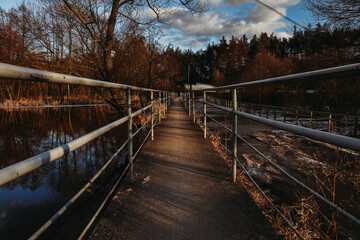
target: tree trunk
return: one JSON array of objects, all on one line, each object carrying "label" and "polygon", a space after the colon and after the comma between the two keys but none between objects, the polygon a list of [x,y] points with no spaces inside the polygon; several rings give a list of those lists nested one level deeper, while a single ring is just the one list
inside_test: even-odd
[{"label": "tree trunk", "polygon": [[120,4],[120,0],[114,0],[112,4],[112,8],[108,22],[105,41],[104,44],[103,54],[104,58],[104,67],[107,80],[108,81],[112,81],[114,80],[112,75],[113,65],[113,60],[111,55],[112,47],[113,49],[114,37],[114,32],[117,19],[117,15],[120,7],[121,7],[121,5],[126,3],[128,1],[125,1]]},{"label": "tree trunk", "polygon": [[112,76],[113,64],[113,60],[111,56],[111,51],[113,44],[113,42],[112,39],[106,47],[103,54],[104,56],[104,67],[106,76],[106,80],[110,82],[113,81]]}]

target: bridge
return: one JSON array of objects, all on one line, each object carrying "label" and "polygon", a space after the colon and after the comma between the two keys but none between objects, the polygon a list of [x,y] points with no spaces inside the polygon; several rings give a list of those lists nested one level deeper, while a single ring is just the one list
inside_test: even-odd
[{"label": "bridge", "polygon": [[[88,183],[32,235],[30,239],[41,238],[52,225],[83,195],[90,191],[94,191],[97,179],[122,151],[126,151],[127,159],[122,172],[117,178],[114,185],[83,229],[78,230],[79,239],[86,237],[93,239],[189,239],[275,239],[280,238],[243,187],[237,183],[240,174],[245,175],[261,195],[293,232],[293,236],[302,239],[306,239],[289,218],[285,216],[244,166],[239,156],[245,145],[274,168],[299,187],[350,221],[354,229],[358,229],[360,221],[357,216],[342,208],[292,175],[239,134],[238,121],[239,117],[321,142],[360,152],[360,139],[320,130],[309,127],[297,126],[298,116],[295,125],[286,121],[286,110],[283,115],[284,121],[269,118],[269,114],[252,114],[241,110],[237,95],[239,89],[274,84],[285,84],[313,80],[320,81],[331,78],[359,76],[360,64],[356,64],[310,72],[202,90],[197,90],[179,94],[157,90],[99,81],[4,64],[0,64],[0,78],[4,79],[80,85],[91,87],[117,89],[126,93],[126,115],[118,120],[68,143],[0,170],[0,187],[24,175],[77,149],[122,124],[127,124],[128,138],[114,155]],[[231,136],[231,144],[223,144],[209,126],[210,121],[229,132]],[[210,108],[231,115],[231,126],[223,123],[209,112]],[[215,91],[230,93],[233,99],[220,103],[209,95]],[[139,147],[134,149],[133,139],[142,129],[149,130]],[[131,96],[142,91],[148,99],[136,108]],[[224,157],[215,150],[209,138],[225,151],[228,164],[224,161]],[[134,132],[133,118],[142,117],[141,126]],[[357,135],[357,119],[354,118],[352,131]]]},{"label": "bridge", "polygon": [[91,235],[90,239],[232,239],[236,238],[251,239],[261,238],[266,239],[276,239],[277,235],[245,190],[238,184],[232,184],[231,172],[225,162],[215,150],[210,141],[204,141],[201,129],[195,125],[185,111],[179,100],[175,99],[165,119],[156,129],[155,140],[146,144],[139,155],[135,163],[136,169],[134,179],[134,184],[129,192],[124,188],[118,191]]}]

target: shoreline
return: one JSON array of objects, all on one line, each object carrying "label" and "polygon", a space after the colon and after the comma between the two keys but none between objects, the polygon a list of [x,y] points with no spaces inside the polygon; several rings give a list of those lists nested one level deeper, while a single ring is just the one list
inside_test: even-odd
[{"label": "shoreline", "polygon": [[29,108],[38,107],[53,106],[84,105],[106,104],[103,99],[93,99],[81,97],[72,97],[69,99],[63,99],[62,101],[59,99],[54,99],[50,97],[49,98],[45,98],[35,99],[27,98],[13,99],[15,100],[4,99],[0,100],[0,108],[14,108],[25,107]]},{"label": "shoreline", "polygon": [[50,104],[42,105],[35,105],[9,106],[4,106],[0,105],[0,109],[19,109],[38,108],[65,108],[82,107],[86,107],[105,106],[109,106],[109,104],[99,103],[91,103],[89,104],[66,104],[54,105]]}]

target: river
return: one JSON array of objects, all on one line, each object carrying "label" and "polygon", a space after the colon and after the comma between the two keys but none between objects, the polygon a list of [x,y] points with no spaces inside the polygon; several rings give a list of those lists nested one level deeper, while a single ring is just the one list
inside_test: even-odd
[{"label": "river", "polygon": [[[0,239],[24,239],[29,237],[40,227],[89,181],[127,138],[126,126],[122,125],[88,144],[65,156],[36,170],[0,187]],[[42,108],[0,109],[0,169],[4,168],[28,158],[67,143],[77,138],[119,118],[108,106],[85,106],[73,108]],[[117,172],[124,164],[124,153],[115,159],[114,163],[97,184],[95,188],[107,189],[104,185],[109,185]],[[62,220],[72,227],[72,235],[57,234],[59,238],[76,238],[76,234],[80,233],[85,222],[80,224],[72,217],[72,221]],[[95,197],[89,193],[79,201],[91,207],[92,211],[80,210],[89,214],[94,211],[95,206],[87,203],[88,198],[97,198],[98,202],[102,197]],[[51,232],[48,236],[54,236]]]}]

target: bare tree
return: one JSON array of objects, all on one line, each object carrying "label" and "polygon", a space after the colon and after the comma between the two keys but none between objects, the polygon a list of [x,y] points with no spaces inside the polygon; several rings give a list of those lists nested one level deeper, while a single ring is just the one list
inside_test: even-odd
[{"label": "bare tree", "polygon": [[[184,7],[193,12],[200,12],[205,10],[207,6],[207,0],[174,0],[170,1],[164,0],[43,0],[43,3],[46,5],[47,9],[51,9],[72,22],[83,43],[89,51],[93,49],[90,45],[95,44],[99,47],[96,49],[101,56],[101,60],[99,63],[99,71],[103,79],[109,81],[114,81],[113,76],[113,51],[115,36],[118,29],[127,21],[131,21],[137,24],[152,24],[157,20],[162,22],[162,17],[168,13],[174,7]],[[87,41],[88,38],[92,41]]]},{"label": "bare tree", "polygon": [[360,0],[305,0],[306,9],[312,12],[315,19],[320,20],[325,20],[331,23],[333,26],[347,28],[360,28]]}]

